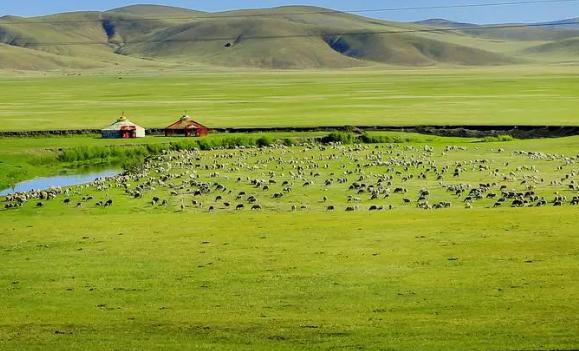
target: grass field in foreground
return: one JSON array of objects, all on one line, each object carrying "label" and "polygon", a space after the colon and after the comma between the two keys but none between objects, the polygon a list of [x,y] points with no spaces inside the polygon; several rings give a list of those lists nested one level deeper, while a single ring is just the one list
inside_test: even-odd
[{"label": "grass field in foreground", "polygon": [[163,128],[175,121],[185,111],[210,127],[313,126],[322,125],[466,125],[518,124],[541,125],[578,125],[579,73],[576,68],[569,67],[562,69],[529,66],[516,68],[405,70],[353,70],[349,71],[212,73],[206,72],[180,75],[172,74],[153,76],[67,76],[27,77],[5,76],[0,79],[0,130],[31,130],[48,129],[101,128],[107,126],[124,111],[135,122],[149,128]]},{"label": "grass field in foreground", "polygon": [[316,214],[302,213],[184,214],[178,213],[114,215],[65,214],[55,217],[0,212],[0,290],[0,350],[181,350],[185,349],[246,350],[358,349],[419,350],[570,350],[579,347],[579,308],[579,265],[576,208],[548,208],[428,212],[347,213]]}]

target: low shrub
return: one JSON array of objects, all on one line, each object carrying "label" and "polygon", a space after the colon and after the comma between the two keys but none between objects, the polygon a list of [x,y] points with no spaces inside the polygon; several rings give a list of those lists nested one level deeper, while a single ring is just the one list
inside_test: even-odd
[{"label": "low shrub", "polygon": [[296,141],[294,139],[290,138],[285,138],[281,140],[282,144],[289,147],[295,145],[296,143]]},{"label": "low shrub", "polygon": [[488,136],[483,138],[482,141],[483,142],[508,142],[513,141],[516,139],[510,135],[499,135],[497,136]]},{"label": "low shrub", "polygon": [[331,143],[352,144],[358,142],[358,136],[352,133],[338,132],[333,132],[326,136],[321,138],[321,142],[325,144]]},{"label": "low shrub", "polygon": [[274,142],[273,138],[271,136],[266,135],[259,137],[256,141],[256,145],[261,148],[271,146]]},{"label": "low shrub", "polygon": [[364,134],[359,137],[359,141],[362,143],[371,144],[384,143],[388,144],[397,143],[402,143],[409,142],[412,140],[406,136],[405,138],[396,135],[392,136],[386,135],[372,135]]}]

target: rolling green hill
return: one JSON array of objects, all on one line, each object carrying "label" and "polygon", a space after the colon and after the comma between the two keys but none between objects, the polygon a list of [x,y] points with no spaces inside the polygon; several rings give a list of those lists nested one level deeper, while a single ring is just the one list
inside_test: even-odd
[{"label": "rolling green hill", "polygon": [[[77,12],[30,18],[7,16],[0,18],[1,69],[32,70],[150,67],[187,67],[199,65],[277,69],[335,68],[362,67],[372,65],[426,66],[441,65],[501,65],[530,62],[568,62],[577,56],[576,50],[556,49],[579,35],[579,29],[563,26],[540,28],[505,28],[493,29],[441,20],[433,20],[416,23],[399,23],[379,20],[315,7],[295,6],[266,9],[208,13],[179,8],[154,5],[134,5],[104,12]],[[428,30],[442,27],[456,29],[452,31],[432,32]],[[394,30],[406,33],[395,34]]]},{"label": "rolling green hill", "polygon": [[191,10],[182,8],[148,4],[150,5],[133,5],[110,10],[106,13],[115,13],[126,14],[145,17],[152,17],[157,18],[161,16],[171,16],[175,17],[180,16],[186,17],[187,16],[193,16],[196,14],[201,15],[206,13],[204,12]]},{"label": "rolling green hill", "polygon": [[567,57],[572,55],[579,56],[579,36],[574,38],[558,41],[548,43],[532,47],[525,50],[525,53],[532,55],[545,55],[551,57],[555,55],[562,57]]}]

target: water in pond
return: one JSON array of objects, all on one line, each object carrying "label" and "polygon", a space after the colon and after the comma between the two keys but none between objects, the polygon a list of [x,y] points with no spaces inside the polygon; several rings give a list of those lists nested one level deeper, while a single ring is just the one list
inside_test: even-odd
[{"label": "water in pond", "polygon": [[118,174],[122,171],[117,168],[112,169],[106,169],[79,174],[67,175],[61,175],[49,177],[42,177],[36,178],[16,184],[13,188],[4,189],[0,191],[0,197],[15,192],[26,192],[32,190],[44,190],[53,187],[62,187],[78,185],[90,183],[99,178],[110,177]]}]

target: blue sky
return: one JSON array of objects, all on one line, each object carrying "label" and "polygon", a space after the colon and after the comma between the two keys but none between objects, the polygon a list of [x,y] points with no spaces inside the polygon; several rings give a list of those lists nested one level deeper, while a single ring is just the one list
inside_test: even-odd
[{"label": "blue sky", "polygon": [[[445,18],[451,20],[484,24],[493,23],[522,22],[537,22],[579,17],[579,1],[563,3],[514,5],[495,7],[433,10],[417,10],[391,11],[367,14],[374,17],[402,21],[412,21],[430,18]],[[340,0],[297,0],[293,1],[275,0],[206,0],[202,1],[184,0],[159,0],[151,3],[182,7],[206,11],[219,11],[244,8],[257,8],[299,4],[319,6],[342,10],[374,9],[408,7],[440,6],[464,4],[479,4],[501,2],[511,2],[517,0],[367,0],[352,1]],[[34,16],[62,12],[86,10],[104,10],[139,3],[138,1],[116,0],[81,1],[77,0],[0,0],[0,15]]]}]

